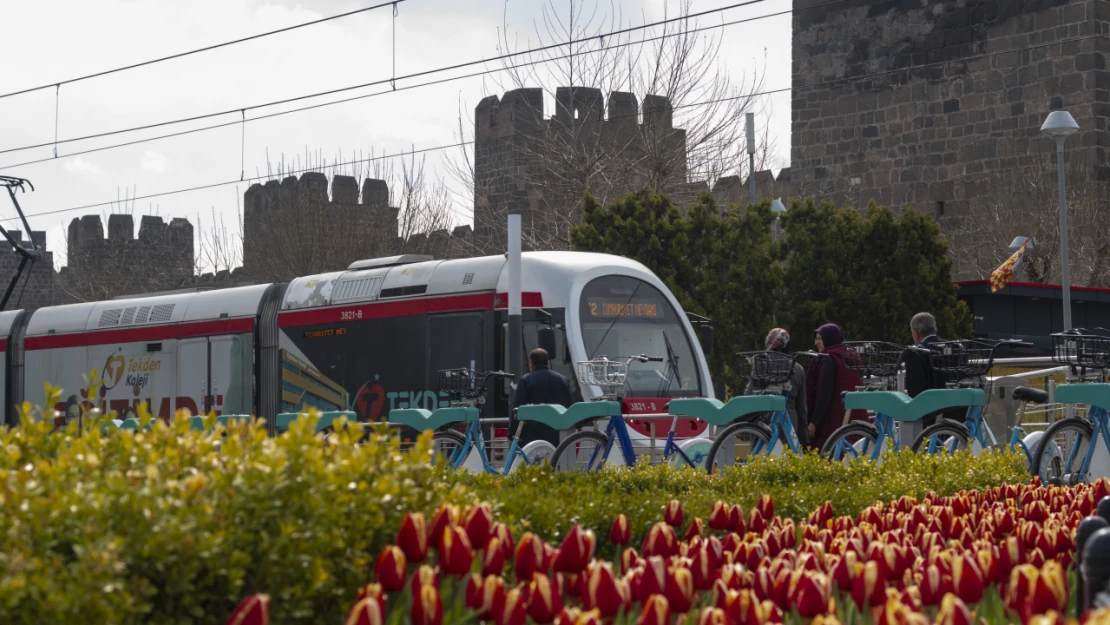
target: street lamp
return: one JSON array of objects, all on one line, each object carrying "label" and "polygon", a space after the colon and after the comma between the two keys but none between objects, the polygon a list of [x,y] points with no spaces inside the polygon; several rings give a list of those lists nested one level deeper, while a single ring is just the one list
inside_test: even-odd
[{"label": "street lamp", "polygon": [[1067,225],[1067,211],[1063,152],[1065,139],[1079,130],[1079,126],[1075,120],[1067,111],[1061,110],[1050,112],[1040,131],[1056,141],[1059,189],[1059,205],[1063,302],[1064,312],[1064,331],[1070,330],[1072,326],[1070,292],[1070,277],[1068,260]]}]

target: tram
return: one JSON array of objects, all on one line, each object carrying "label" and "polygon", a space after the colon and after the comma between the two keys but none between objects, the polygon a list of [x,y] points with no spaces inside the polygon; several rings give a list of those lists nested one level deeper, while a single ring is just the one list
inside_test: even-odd
[{"label": "tram", "polygon": [[[347,270],[297,278],[287,284],[262,284],[235,288],[145,296],[0,313],[0,348],[4,353],[1,384],[5,423],[14,424],[19,417],[15,407],[25,400],[39,404],[44,382],[62,386],[64,399],[53,408],[72,419],[83,404],[124,415],[145,401],[155,415],[167,420],[179,408],[193,413],[256,414],[272,420],[276,414],[310,409],[353,411],[361,421],[381,421],[395,408],[438,408],[449,404],[449,398],[437,388],[439,370],[465,367],[480,371],[507,369],[507,257],[503,255],[447,260],[409,255],[356,261]],[[605,355],[613,359],[641,354],[664,357],[664,363],[647,363],[630,371],[623,400],[626,414],[663,413],[669,398],[714,395],[701,340],[711,340],[711,331],[700,335],[665,285],[643,265],[620,256],[573,252],[522,253],[523,363],[529,350],[541,345],[552,351],[552,367],[571,379],[577,400],[598,399],[603,389],[578,386],[573,363]],[[508,383],[491,390],[482,417],[507,416],[511,399]],[[692,419],[681,421],[676,434],[684,438],[703,435],[706,424]],[[84,378],[95,368],[104,382],[94,397],[88,397]],[[631,422],[640,437],[650,434],[647,421]]]}]

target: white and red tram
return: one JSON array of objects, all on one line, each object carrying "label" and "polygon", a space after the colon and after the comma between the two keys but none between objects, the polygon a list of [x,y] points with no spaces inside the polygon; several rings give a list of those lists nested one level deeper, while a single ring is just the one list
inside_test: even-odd
[{"label": "white and red tram", "polygon": [[[273,415],[315,407],[324,410],[353,410],[362,421],[383,420],[393,408],[417,407],[433,409],[448,401],[437,389],[437,371],[468,366],[478,370],[506,369],[508,260],[502,255],[439,261],[423,256],[405,256],[358,261],[344,271],[298,278],[287,284],[268,284],[218,290],[138,297],[0,313],[0,348],[5,352],[0,384],[5,422],[11,424],[19,417],[14,407],[25,400],[40,405],[45,382],[63,386],[63,401],[54,408],[71,417],[83,401],[123,415],[145,401],[164,419],[182,407],[196,413]],[[670,397],[714,396],[707,365],[694,328],[669,290],[643,265],[619,256],[571,252],[539,252],[522,254],[524,349],[537,347],[541,328],[557,328],[553,367],[573,380],[574,362],[605,355],[611,358],[641,354],[666,357],[671,362],[639,364],[629,375],[625,407],[628,414],[660,413]],[[508,388],[492,389],[486,416],[507,415]],[[95,368],[105,381],[97,397],[85,397],[83,379]],[[688,419],[679,425],[678,436],[696,436],[705,424]],[[575,387],[576,394],[589,400],[601,389]],[[632,421],[633,429],[646,436],[648,424]]]}]

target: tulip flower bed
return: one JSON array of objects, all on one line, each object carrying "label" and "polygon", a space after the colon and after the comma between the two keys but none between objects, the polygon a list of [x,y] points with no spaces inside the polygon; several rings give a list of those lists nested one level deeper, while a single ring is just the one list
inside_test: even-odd
[{"label": "tulip flower bed", "polygon": [[[827,502],[798,522],[778,516],[772,496],[763,496],[750,511],[719,501],[693,519],[677,500],[669,503],[638,548],[630,545],[631,531],[625,515],[615,517],[608,540],[623,549],[610,560],[596,554],[597,536],[573,524],[557,547],[529,531],[515,540],[504,524],[496,522],[490,504],[477,504],[465,511],[444,504],[427,524],[420,513],[406,515],[394,545],[387,546],[376,559],[372,581],[354,597],[346,625],[400,624],[451,625],[479,620],[497,625],[626,625],[807,623],[830,625],[842,623],[970,625],[980,623],[1064,624],[1071,601],[1067,571],[1074,555],[1073,533],[1080,519],[1094,512],[1097,501],[1110,493],[1110,480],[1074,489],[1006,486],[943,497],[931,494],[920,500],[907,496],[888,503],[877,502],[857,516],[839,516]],[[1087,622],[1110,622],[1110,614],[1100,612]]]},{"label": "tulip flower bed", "polygon": [[[427,436],[416,450],[401,452],[392,438],[382,434],[359,446],[347,433],[337,433],[326,446],[313,432],[312,420],[296,422],[287,434],[270,439],[258,424],[210,433],[191,431],[184,420],[149,431],[103,433],[94,426],[79,434],[74,424],[62,432],[30,418],[17,428],[0,428],[0,623],[15,625],[70,622],[132,624],[196,624],[222,620],[243,597],[266,592],[272,597],[275,623],[342,622],[358,589],[367,583],[380,550],[394,541],[408,511],[421,512],[429,518],[445,502],[469,508],[476,501],[490,501],[501,543],[519,545],[528,531],[558,546],[575,524],[596,534],[594,549],[620,572],[618,545],[610,542],[610,525],[617,514],[625,514],[627,536],[618,540],[641,546],[670,498],[709,523],[716,499],[741,505],[746,530],[766,535],[750,515],[762,493],[774,496],[779,537],[789,521],[800,529],[810,513],[828,499],[837,515],[856,517],[875,501],[896,501],[904,495],[935,503],[965,488],[987,493],[995,486],[1028,481],[1020,459],[1008,453],[946,458],[894,454],[880,468],[868,463],[841,465],[790,456],[717,477],[660,467],[640,467],[592,476],[558,474],[535,468],[502,480],[445,472],[427,464]],[[439,568],[448,621],[456,604],[447,569]],[[729,538],[723,531],[704,529],[704,535],[715,534],[724,547]],[[681,537],[693,521],[688,517],[681,525]],[[516,554],[505,551],[506,560],[515,566]],[[403,594],[390,592],[390,601],[399,602]],[[487,549],[480,557],[497,558]]]}]

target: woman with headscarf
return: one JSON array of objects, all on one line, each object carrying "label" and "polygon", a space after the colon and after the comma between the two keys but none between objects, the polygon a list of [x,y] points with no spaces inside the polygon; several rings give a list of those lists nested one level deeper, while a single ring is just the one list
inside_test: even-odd
[{"label": "woman with headscarf", "polygon": [[[787,401],[786,406],[788,415],[799,439],[799,444],[806,445],[809,441],[807,404],[806,400],[805,371],[800,364],[795,363],[793,372],[790,378],[784,386],[783,391]],[[774,328],[768,334],[765,340],[765,350],[786,353],[791,337],[785,329],[779,328]],[[755,390],[763,388],[763,384],[756,385],[749,381],[744,395],[751,395]],[[761,420],[769,422],[770,414],[761,415]]]},{"label": "woman with headscarf", "polygon": [[[825,357],[812,359],[806,372],[806,398],[810,408],[808,430],[810,441],[809,446],[819,451],[827,440],[845,421],[845,409],[842,392],[855,391],[862,382],[857,373],[846,366],[845,361],[853,362],[858,360],[859,356],[845,345],[845,337],[837,325],[829,323],[821,326],[815,331],[815,346]],[[866,411],[854,410],[851,416],[851,421],[868,419]]]}]

